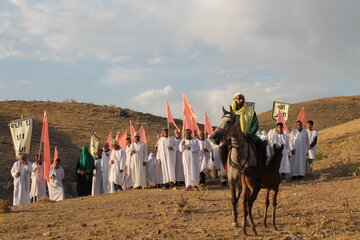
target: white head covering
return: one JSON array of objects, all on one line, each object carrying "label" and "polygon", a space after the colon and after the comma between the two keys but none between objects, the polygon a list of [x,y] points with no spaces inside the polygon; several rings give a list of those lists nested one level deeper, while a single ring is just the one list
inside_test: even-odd
[{"label": "white head covering", "polygon": [[262,131],[261,134],[260,139],[263,141],[268,140],[267,132],[266,131]]}]

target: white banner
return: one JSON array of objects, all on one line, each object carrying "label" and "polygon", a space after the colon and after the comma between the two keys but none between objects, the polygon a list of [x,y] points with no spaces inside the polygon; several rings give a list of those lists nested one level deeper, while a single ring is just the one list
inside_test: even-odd
[{"label": "white banner", "polygon": [[289,112],[289,108],[290,104],[288,103],[274,101],[273,103],[272,116],[273,120],[275,120],[276,122],[278,115],[278,110],[279,108],[281,113],[282,113],[285,120],[286,121],[287,121]]},{"label": "white banner", "polygon": [[98,151],[100,141],[98,137],[97,137],[95,133],[93,133],[91,134],[90,145],[90,154],[95,158]]},{"label": "white banner", "polygon": [[31,147],[32,133],[33,126],[34,120],[33,118],[24,118],[22,119],[14,120],[9,123],[9,126],[12,137],[14,147],[15,155],[17,156],[20,154],[30,154]]}]

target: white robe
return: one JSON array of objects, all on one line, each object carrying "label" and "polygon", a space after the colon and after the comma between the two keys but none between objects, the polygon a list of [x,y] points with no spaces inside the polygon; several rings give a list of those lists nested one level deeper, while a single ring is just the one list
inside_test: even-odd
[{"label": "white robe", "polygon": [[[50,182],[48,184],[49,195],[49,199],[53,201],[60,201],[65,199],[65,195],[63,186],[62,181],[64,177],[64,171],[62,167],[60,167],[56,168],[52,166],[51,165],[49,174],[50,178]],[[54,173],[55,177],[51,177]]]},{"label": "white robe", "polygon": [[291,132],[290,137],[290,148],[291,150],[295,150],[295,155],[292,156],[291,163],[291,175],[294,176],[305,176],[306,164],[306,155],[309,149],[309,140],[308,136],[307,131],[303,129],[300,133],[297,129],[296,129]]},{"label": "white robe", "polygon": [[[317,148],[317,144],[318,146],[317,142],[311,149],[309,147],[308,155],[309,159],[314,159],[316,158]],[[315,130],[311,130],[311,131],[307,129],[306,131],[307,131],[309,139],[309,144],[310,144],[314,141],[315,137],[318,137],[318,132]]]},{"label": "white robe", "polygon": [[211,160],[213,160],[213,165],[216,170],[223,170],[223,168],[220,157],[219,153],[220,145],[219,145],[212,143],[211,142],[212,147],[211,156]]},{"label": "white robe", "polygon": [[130,158],[130,174],[133,185],[134,188],[139,187],[146,187],[147,185],[146,172],[146,166],[143,165],[143,163],[146,163],[148,157],[146,144],[144,142],[140,141],[138,143],[134,142],[130,144],[130,149],[135,151],[136,152],[132,154]]},{"label": "white robe", "polygon": [[289,157],[291,153],[290,154],[289,136],[284,133],[283,134],[275,133],[274,133],[272,137],[272,141],[268,143],[271,147],[272,148],[274,144],[278,145],[279,146],[284,145],[284,148],[282,154],[283,154],[279,171],[279,173],[290,173],[291,171],[290,161]]},{"label": "white robe", "polygon": [[110,149],[108,152],[105,152],[105,150],[102,154],[101,164],[102,176],[102,193],[110,193],[112,187],[110,186],[112,185],[109,180],[110,165],[109,162],[111,151]]},{"label": "white robe", "polygon": [[[193,186],[197,186],[199,185],[200,175],[200,164],[199,153],[200,149],[198,140],[193,138],[189,140],[188,139],[184,140],[184,139],[180,142],[179,148],[182,153],[183,166],[184,166],[185,185],[186,187]],[[187,150],[187,147],[190,147],[190,150]],[[183,145],[183,142],[185,142],[185,145]]]},{"label": "white robe", "polygon": [[[121,148],[117,150],[113,149],[112,150],[110,157],[110,173],[109,178],[110,182],[115,183],[113,184],[124,186],[125,181],[124,177],[126,176],[123,173],[125,169],[126,163],[126,152]],[[112,164],[111,161],[115,161]],[[113,191],[114,193],[114,189],[110,189]]]},{"label": "white robe", "polygon": [[[30,204],[30,175],[32,170],[32,166],[30,160],[29,162],[28,160],[26,165],[21,163],[17,160],[13,165],[13,166],[11,170],[11,174],[14,178],[14,184],[13,201],[13,205],[15,206],[19,206],[23,205]],[[20,176],[16,177],[14,176],[18,173],[20,173]]]},{"label": "white robe", "polygon": [[32,164],[31,183],[30,197],[32,198],[34,197],[41,198],[46,197],[46,180],[44,177],[44,164],[38,165],[36,162]]},{"label": "white robe", "polygon": [[132,182],[131,171],[130,160],[131,162],[131,153],[130,155],[131,150],[130,146],[131,145],[127,146],[125,152],[126,150],[126,173],[125,173],[126,175],[125,180],[126,184],[126,188],[130,188],[133,187],[134,183]]},{"label": "white robe", "polygon": [[175,144],[176,150],[176,155],[175,172],[176,180],[177,182],[181,182],[185,181],[184,170],[182,158],[182,153],[179,149],[179,145],[182,140],[181,138],[176,138],[175,140],[176,146]]},{"label": "white robe", "polygon": [[[199,138],[199,145],[200,149],[199,153],[200,163],[200,172],[204,172],[206,174],[207,172],[210,168],[210,160],[211,162],[210,155],[211,150],[212,152],[212,147],[209,140],[200,140]],[[206,153],[205,149],[209,150]]]},{"label": "white robe", "polygon": [[[176,146],[175,139],[172,137],[161,137],[158,142],[158,151],[162,173],[162,184],[166,184],[171,182],[175,183],[176,181],[175,169],[176,159]],[[169,150],[168,147],[172,147],[172,150]]]},{"label": "white robe", "polygon": [[98,195],[101,194],[102,190],[102,178],[101,163],[101,159],[95,159],[94,162],[95,169],[93,170],[92,183],[92,193],[91,191],[92,196]]}]

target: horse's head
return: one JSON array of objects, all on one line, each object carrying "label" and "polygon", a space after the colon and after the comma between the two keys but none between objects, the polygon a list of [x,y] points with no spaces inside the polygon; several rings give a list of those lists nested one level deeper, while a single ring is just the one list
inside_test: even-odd
[{"label": "horse's head", "polygon": [[283,143],[281,146],[277,144],[274,144],[273,147],[274,153],[271,159],[271,163],[269,164],[273,164],[272,165],[280,167],[281,160],[283,156],[283,151],[284,147]]},{"label": "horse's head", "polygon": [[220,144],[220,141],[225,138],[231,137],[236,131],[234,130],[240,129],[239,126],[239,120],[233,112],[231,105],[230,107],[230,111],[225,110],[224,106],[223,108],[222,106],[223,114],[223,115],[220,120],[219,124],[214,132],[210,137],[211,141],[216,144]]}]

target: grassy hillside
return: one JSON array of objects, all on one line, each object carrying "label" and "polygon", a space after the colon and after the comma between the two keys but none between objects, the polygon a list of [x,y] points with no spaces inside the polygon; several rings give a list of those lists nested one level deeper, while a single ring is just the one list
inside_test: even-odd
[{"label": "grassy hillside", "polygon": [[[302,107],[304,107],[307,116],[307,120],[313,120],[315,123],[315,128],[319,130],[338,125],[356,119],[360,118],[360,95],[354,95],[356,96],[337,97],[323,98],[310,101],[303,102],[291,104],[289,110],[289,118],[287,124],[290,130],[293,126]],[[268,131],[270,129],[274,127],[275,123],[272,119],[272,111],[267,111],[262,113],[258,114],[260,125],[260,129]]]},{"label": "grassy hillside", "polygon": [[[58,146],[60,159],[62,159],[62,163],[65,170],[65,185],[68,186],[67,192],[73,193],[75,189],[72,183],[75,178],[75,168],[80,152],[81,147],[85,145],[89,145],[90,139],[90,135],[94,130],[103,144],[110,131],[113,132],[114,138],[118,130],[122,132],[129,129],[129,120],[132,120],[134,127],[138,130],[142,124],[146,128],[149,151],[154,151],[153,146],[155,146],[157,135],[166,124],[166,119],[164,118],[145,113],[137,112],[127,109],[118,108],[114,106],[102,106],[86,103],[64,102],[15,101],[5,101],[0,103],[0,163],[2,167],[0,174],[0,198],[3,197],[11,198],[12,178],[10,174],[10,170],[14,160],[14,154],[10,132],[7,124],[9,121],[20,118],[21,116],[28,117],[32,116],[36,119],[33,134],[32,155],[38,151],[44,110],[47,110],[48,115],[51,150]],[[179,127],[183,126],[181,122],[176,120]],[[33,161],[33,156],[29,159]]]}]

